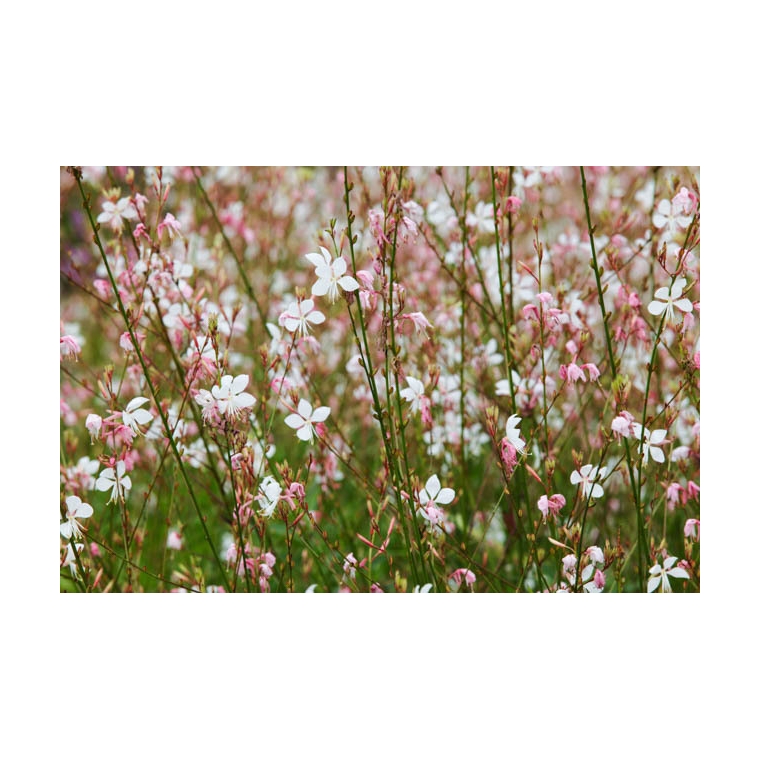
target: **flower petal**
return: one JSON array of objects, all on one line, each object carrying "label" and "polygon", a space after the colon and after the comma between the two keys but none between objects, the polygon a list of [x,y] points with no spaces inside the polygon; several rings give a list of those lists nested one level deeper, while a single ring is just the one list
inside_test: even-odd
[{"label": "flower petal", "polygon": [[287,426],[294,429],[301,428],[304,424],[304,419],[300,415],[296,414],[291,414],[286,417],[284,421]]},{"label": "flower petal", "polygon": [[331,411],[329,407],[325,406],[321,406],[314,410],[310,416],[310,420],[313,422],[322,422],[327,419]]},{"label": "flower petal", "polygon": [[450,504],[454,499],[456,494],[454,490],[450,488],[446,487],[447,488],[442,488],[435,499],[436,504],[445,505]]},{"label": "flower petal", "polygon": [[338,283],[343,290],[351,292],[359,289],[360,285],[356,279],[349,275],[345,275],[338,280]]}]

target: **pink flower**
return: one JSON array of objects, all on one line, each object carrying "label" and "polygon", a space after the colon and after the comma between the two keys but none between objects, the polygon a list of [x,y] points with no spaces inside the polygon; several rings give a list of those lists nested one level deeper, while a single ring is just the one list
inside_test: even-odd
[{"label": "pink flower", "polygon": [[163,222],[159,223],[157,230],[157,233],[160,238],[163,230],[166,229],[171,240],[173,240],[175,235],[181,235],[181,231],[180,224],[171,213],[167,213],[164,218]]},{"label": "pink flower", "polygon": [[612,432],[618,437],[622,436],[627,438],[634,435],[634,431],[635,419],[628,411],[621,411],[620,415],[614,418],[611,424]]},{"label": "pink flower", "polygon": [[475,574],[467,568],[459,568],[450,574],[449,579],[449,585],[451,589],[455,591],[459,589],[464,582],[468,586],[472,586],[476,580]]},{"label": "pink flower", "polygon": [[586,377],[581,368],[579,367],[573,362],[566,366],[562,365],[560,368],[560,377],[574,383],[579,379],[585,382],[586,381]]},{"label": "pink flower", "polygon": [[543,495],[538,499],[538,507],[542,514],[544,519],[547,519],[548,515],[557,516],[560,510],[565,506],[566,502],[565,498],[560,494],[555,494],[550,497]]},{"label": "pink flower", "polygon": [[76,339],[72,336],[68,335],[60,336],[60,357],[62,361],[64,357],[72,356],[76,359],[77,354],[81,353],[81,349]]},{"label": "pink flower", "polygon": [[596,365],[592,363],[588,363],[581,365],[583,369],[587,370],[589,374],[589,378],[591,382],[595,382],[600,376],[600,372]]},{"label": "pink flower", "polygon": [[523,202],[519,197],[515,196],[509,196],[506,200],[505,207],[507,212],[510,213],[515,212],[519,210]]},{"label": "pink flower", "polygon": [[684,528],[684,536],[699,542],[700,530],[700,519],[691,518],[686,520]]}]

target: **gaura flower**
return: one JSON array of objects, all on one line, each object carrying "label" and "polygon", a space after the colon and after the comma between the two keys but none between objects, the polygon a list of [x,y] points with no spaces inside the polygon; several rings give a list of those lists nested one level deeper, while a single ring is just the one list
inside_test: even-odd
[{"label": "gaura flower", "polygon": [[599,483],[594,481],[603,479],[606,474],[606,467],[598,467],[588,464],[581,467],[580,471],[576,470],[571,473],[570,482],[575,485],[581,484],[584,499],[590,497],[597,498],[601,497],[604,492],[602,487]]},{"label": "gaura flower", "polygon": [[651,302],[648,306],[648,312],[657,317],[665,312],[666,316],[666,320],[669,324],[674,321],[675,317],[674,307],[677,307],[681,312],[690,313],[693,309],[693,305],[689,299],[681,297],[686,283],[686,279],[682,277],[678,277],[674,282],[671,288],[664,287],[657,290],[654,295],[657,300]]},{"label": "gaura flower", "polygon": [[[248,375],[239,375],[235,377],[231,375],[226,375],[221,378],[220,386],[214,385],[212,389],[211,394],[215,400],[220,414],[233,418],[238,417],[242,409],[252,406],[256,400],[254,396],[244,391],[249,381]],[[208,400],[205,396],[203,400],[199,402],[202,406]]]},{"label": "gaura flower", "polygon": [[75,495],[66,498],[67,513],[65,522],[61,523],[60,528],[60,533],[65,539],[70,540],[72,535],[76,538],[82,538],[81,526],[77,519],[89,518],[93,513],[93,509],[90,504],[83,503],[79,497]]},{"label": "gaura flower", "polygon": [[306,336],[309,332],[309,325],[316,325],[325,322],[325,317],[321,312],[314,310],[314,302],[311,298],[303,301],[292,303],[282,315],[282,324],[288,331],[301,336]]},{"label": "gaura flower", "polygon": [[127,492],[132,486],[130,477],[125,474],[126,466],[124,460],[119,460],[116,464],[116,469],[110,467],[103,470],[95,483],[95,488],[100,491],[106,491],[111,490],[111,495],[107,503],[110,503],[118,498],[124,498]]},{"label": "gaura flower", "polygon": [[150,401],[145,397],[138,396],[128,403],[127,408],[121,413],[123,424],[131,429],[134,434],[139,434],[139,430],[138,425],[144,425],[149,423],[153,420],[153,415],[145,409],[139,408]]},{"label": "gaura flower", "polygon": [[327,419],[330,413],[329,407],[323,406],[313,409],[311,404],[304,399],[300,399],[297,409],[297,413],[290,414],[285,420],[285,424],[296,430],[296,434],[299,439],[303,441],[313,442],[314,432],[314,423],[320,423]]},{"label": "gaura flower", "polygon": [[315,266],[315,273],[318,279],[312,287],[312,294],[316,296],[328,295],[331,304],[338,298],[338,287],[345,291],[356,291],[359,287],[359,283],[354,277],[345,274],[347,267],[346,261],[340,256],[333,261],[330,254],[324,247],[320,246],[321,253],[312,253],[306,254],[306,258]]},{"label": "gaura flower", "polygon": [[688,579],[689,575],[687,571],[681,567],[675,565],[677,561],[677,557],[671,556],[664,560],[662,566],[658,563],[653,566],[649,572],[650,576],[647,587],[647,592],[651,593],[661,586],[661,592],[668,593],[672,591],[668,577]]}]

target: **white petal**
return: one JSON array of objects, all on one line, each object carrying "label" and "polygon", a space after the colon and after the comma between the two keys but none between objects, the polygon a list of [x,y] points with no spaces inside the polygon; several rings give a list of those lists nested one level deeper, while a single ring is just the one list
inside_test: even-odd
[{"label": "white petal", "polygon": [[601,485],[597,483],[593,487],[590,495],[594,498],[598,498],[602,496],[604,492]]},{"label": "white petal", "polygon": [[450,488],[446,487],[441,489],[435,499],[435,503],[442,505],[446,505],[450,503],[454,500],[456,494],[454,490]]},{"label": "white petal", "polygon": [[[325,262],[325,258],[323,255],[316,253],[309,253],[305,255],[306,259],[316,267],[320,266],[324,266]],[[329,256],[328,258],[328,264],[329,262]]]},{"label": "white petal", "polygon": [[653,460],[659,463],[663,463],[665,460],[664,454],[660,448],[650,447],[649,452]]},{"label": "white petal", "polygon": [[668,571],[668,576],[676,578],[689,579],[690,576],[686,570],[680,567],[675,567]]},{"label": "white petal", "polygon": [[325,406],[321,406],[314,410],[309,419],[313,422],[322,422],[327,419],[330,413],[330,408]]},{"label": "white petal", "polygon": [[293,332],[299,329],[301,323],[299,319],[292,317],[286,317],[283,321],[284,326],[288,331]]},{"label": "white petal", "polygon": [[318,311],[313,311],[306,316],[307,321],[312,324],[322,324],[325,320],[324,314]]},{"label": "white petal", "polygon": [[647,307],[650,314],[657,316],[661,315],[664,311],[666,307],[666,304],[660,301],[652,301]]},{"label": "white petal", "polygon": [[571,484],[576,484],[580,483],[582,479],[578,472],[579,471],[574,471],[571,473],[570,480]]},{"label": "white petal", "polygon": [[231,389],[233,393],[237,394],[244,390],[248,384],[249,380],[249,376],[244,374],[238,376],[232,381],[231,385]]},{"label": "white petal", "polygon": [[310,424],[306,424],[298,430],[296,434],[299,439],[305,441],[310,441],[312,436],[312,429]]},{"label": "white petal", "polygon": [[431,499],[435,500],[436,496],[437,496],[441,489],[441,484],[438,476],[434,474],[426,482],[425,487],[425,491],[429,494]]},{"label": "white petal", "polygon": [[68,521],[60,524],[60,532],[61,536],[68,540],[70,539],[73,531],[73,525]]},{"label": "white petal", "polygon": [[305,421],[300,415],[296,414],[291,414],[286,417],[284,421],[287,426],[291,428],[295,429],[303,427]]},{"label": "white petal", "polygon": [[132,418],[139,424],[145,424],[149,423],[153,419],[153,415],[146,410],[142,409],[138,409],[132,414]]},{"label": "white petal", "polygon": [[126,408],[126,413],[131,413],[137,408],[145,403],[149,401],[149,398],[139,396],[130,401]]},{"label": "white petal", "polygon": [[245,408],[251,406],[255,403],[255,397],[249,393],[245,392],[237,395],[234,399],[234,406],[239,409]]},{"label": "white petal", "polygon": [[298,405],[298,412],[301,417],[305,420],[309,420],[311,418],[312,410],[312,406],[306,399],[300,399]]},{"label": "white petal", "polygon": [[328,279],[320,278],[313,284],[311,293],[316,296],[324,296],[328,292],[330,283]]},{"label": "white petal", "polygon": [[338,280],[338,283],[343,290],[351,292],[359,289],[360,285],[356,279],[349,275],[345,275]]},{"label": "white petal", "polygon": [[684,312],[691,313],[693,310],[693,305],[688,299],[684,298],[674,302],[674,305]]},{"label": "white petal", "polygon": [[651,593],[659,586],[660,582],[660,576],[658,575],[650,578],[647,585],[647,593]]},{"label": "white petal", "polygon": [[345,260],[341,256],[333,262],[332,266],[332,270],[333,274],[336,278],[340,278],[346,272],[347,268],[347,264]]}]

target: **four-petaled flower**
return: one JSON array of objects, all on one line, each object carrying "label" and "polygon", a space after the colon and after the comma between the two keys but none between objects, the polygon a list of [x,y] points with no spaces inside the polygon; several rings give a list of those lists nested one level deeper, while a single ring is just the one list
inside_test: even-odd
[{"label": "four-petaled flower", "polygon": [[312,253],[306,254],[306,258],[315,266],[315,273],[318,279],[312,287],[312,294],[318,296],[328,295],[330,302],[334,302],[338,296],[338,285],[345,291],[355,291],[360,287],[358,282],[353,276],[345,274],[347,267],[346,261],[341,257],[332,260],[330,253],[324,247],[320,246],[321,253]]},{"label": "four-petaled flower", "polygon": [[97,223],[108,223],[114,232],[119,233],[122,229],[124,219],[133,220],[138,218],[137,210],[128,197],[119,199],[116,203],[109,201],[103,202],[103,210],[97,218]]},{"label": "four-petaled flower", "polygon": [[662,464],[665,460],[664,452],[658,446],[664,442],[667,430],[659,429],[650,432],[648,428],[643,428],[643,442],[642,439],[642,427],[640,423],[634,423],[633,428],[634,438],[639,441],[639,449],[642,453],[642,464],[647,465],[650,454],[653,460]]},{"label": "four-petaled flower", "polygon": [[330,413],[329,407],[323,406],[313,409],[311,404],[303,398],[298,402],[297,413],[293,413],[287,416],[285,420],[285,424],[296,430],[297,437],[302,441],[313,442],[314,430],[314,423],[320,423],[327,419]]},{"label": "four-petaled flower", "polygon": [[648,310],[653,316],[658,316],[665,312],[667,322],[673,322],[675,318],[674,306],[683,312],[688,313],[693,312],[693,305],[689,299],[681,297],[686,283],[686,279],[682,277],[678,277],[670,288],[664,287],[660,288],[654,293],[654,297],[659,300],[650,302],[648,306]]},{"label": "four-petaled flower", "polygon": [[415,378],[407,376],[406,380],[408,387],[401,390],[400,393],[401,398],[411,403],[411,412],[415,412],[419,410],[420,406],[420,402],[424,394],[424,386],[422,382]]},{"label": "four-petaled flower", "polygon": [[138,396],[129,402],[125,410],[121,413],[123,424],[128,427],[136,434],[140,432],[138,426],[147,424],[151,422],[153,418],[152,414],[146,410],[139,408],[149,401],[149,398]]},{"label": "four-petaled flower", "polygon": [[66,514],[66,521],[60,524],[60,533],[65,539],[70,540],[72,535],[76,538],[82,538],[81,526],[77,519],[89,518],[93,513],[93,508],[88,504],[83,502],[78,496],[74,495],[66,498],[67,513]]},{"label": "four-petaled flower", "polygon": [[662,566],[658,563],[653,566],[649,571],[650,576],[647,587],[648,593],[652,593],[661,585],[661,592],[668,593],[672,591],[668,577],[686,579],[690,578],[688,572],[683,568],[679,566],[674,566],[678,560],[672,556],[664,560]]},{"label": "four-petaled flower", "polygon": [[598,467],[589,464],[581,466],[580,471],[576,470],[571,473],[570,482],[575,485],[582,484],[583,497],[587,498],[590,496],[594,498],[598,498],[602,496],[604,492],[602,486],[595,480],[604,478],[607,470],[606,467]]},{"label": "four-petaled flower", "polygon": [[119,497],[124,498],[127,492],[132,486],[130,477],[125,474],[126,466],[124,460],[119,460],[116,464],[116,469],[110,467],[103,470],[96,481],[95,488],[100,491],[107,491],[111,488],[111,495],[107,503],[110,503]]},{"label": "four-petaled flower", "polygon": [[443,531],[445,515],[441,506],[451,503],[455,497],[455,491],[449,487],[443,488],[437,475],[432,475],[426,482],[425,487],[418,492],[418,499],[420,506],[416,513],[427,523],[427,529],[435,536],[441,535]]},{"label": "four-petaled flower", "polygon": [[314,310],[314,302],[311,298],[303,301],[292,303],[283,314],[281,318],[283,326],[290,332],[305,336],[309,333],[309,324],[315,325],[325,322],[325,317],[321,312]]},{"label": "four-petaled flower", "polygon": [[252,406],[255,402],[255,397],[244,391],[249,381],[248,375],[239,375],[235,377],[231,375],[226,375],[221,378],[221,385],[213,385],[211,393],[216,402],[220,414],[233,418],[237,417],[242,409]]}]

